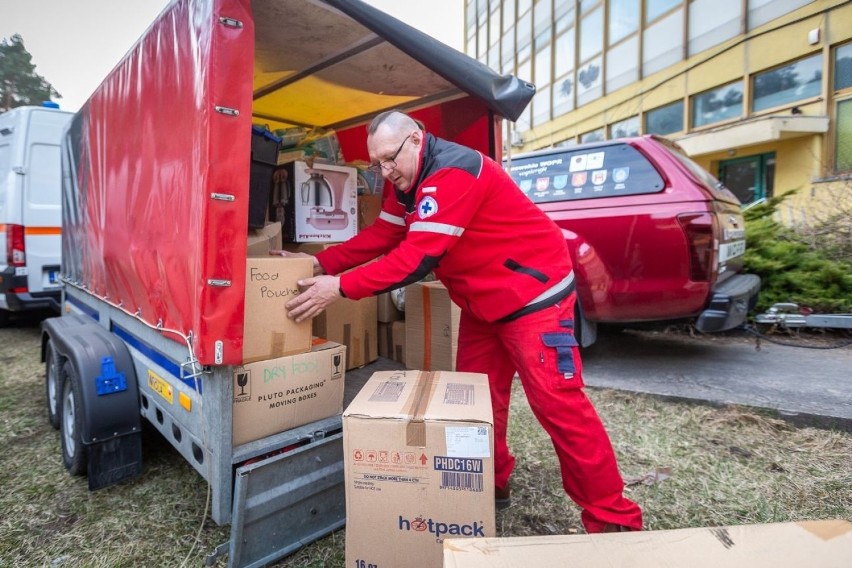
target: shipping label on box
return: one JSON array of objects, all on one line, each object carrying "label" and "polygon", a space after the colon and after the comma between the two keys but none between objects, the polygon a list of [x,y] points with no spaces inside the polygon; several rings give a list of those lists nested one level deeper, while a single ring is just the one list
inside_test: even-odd
[{"label": "shipping label on box", "polygon": [[313,264],[310,258],[286,258],[278,256],[267,256],[263,257],[248,257],[247,262],[243,344],[243,362],[247,363],[310,351],[312,338],[311,321],[298,323],[288,318],[285,304],[299,294],[297,280],[313,276]]},{"label": "shipping label on box", "polygon": [[314,162],[310,165],[303,161],[297,161],[292,164],[295,196],[291,199],[288,213],[292,216],[296,242],[342,242],[358,233],[357,172],[355,168]]},{"label": "shipping label on box", "polygon": [[455,370],[460,312],[460,308],[450,299],[447,289],[439,282],[419,282],[405,287],[405,363],[408,369],[427,370]]},{"label": "shipping label on box", "polygon": [[237,367],[234,373],[233,397],[233,445],[239,445],[341,413],[344,395],[345,357],[346,347],[329,341],[316,345],[311,352],[252,363]]},{"label": "shipping label on box", "polygon": [[347,522],[346,565],[404,566],[412,568],[441,566],[443,539],[453,537],[487,537],[495,534],[493,451],[493,420],[487,376],[482,374],[444,372],[391,371],[374,373],[345,411],[343,421]]}]

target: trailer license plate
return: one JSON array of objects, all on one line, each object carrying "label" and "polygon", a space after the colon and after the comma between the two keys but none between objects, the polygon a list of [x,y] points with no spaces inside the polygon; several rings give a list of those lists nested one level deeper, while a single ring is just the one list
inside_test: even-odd
[{"label": "trailer license plate", "polygon": [[163,379],[150,370],[148,370],[148,386],[172,405],[174,400],[173,391],[173,387]]}]

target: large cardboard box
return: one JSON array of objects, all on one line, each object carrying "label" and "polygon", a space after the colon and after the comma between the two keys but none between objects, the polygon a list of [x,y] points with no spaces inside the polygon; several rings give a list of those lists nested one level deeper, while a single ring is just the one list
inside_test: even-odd
[{"label": "large cardboard box", "polygon": [[[370,297],[359,300],[341,299],[336,301],[320,314],[313,318],[313,334],[347,346],[347,370],[361,367],[378,359],[377,297]],[[301,244],[284,244],[285,250],[314,255],[335,243],[303,243]]]},{"label": "large cardboard box", "polygon": [[382,202],[382,195],[361,195],[357,197],[358,203],[359,231],[373,224],[381,212]]},{"label": "large cardboard box", "polygon": [[377,296],[378,308],[377,318],[379,322],[383,322],[388,323],[404,319],[404,313],[399,310],[393,302],[391,293],[383,293]]},{"label": "large cardboard box", "polygon": [[347,355],[346,366],[347,370],[361,367],[376,360],[378,356],[378,335],[376,314],[377,308],[377,301],[375,296],[356,300],[343,298],[333,303],[322,313],[313,319],[313,334],[347,346]]},{"label": "large cardboard box", "polygon": [[379,344],[379,356],[387,358],[405,364],[405,321],[396,321],[390,323],[378,322]]},{"label": "large cardboard box", "polygon": [[670,568],[675,567],[710,568],[845,568],[852,565],[852,523],[842,520],[824,520],[784,523],[588,535],[515,537],[511,538],[461,539],[452,538],[444,541],[444,568]]},{"label": "large cardboard box", "polygon": [[417,568],[441,566],[443,540],[452,536],[486,537],[496,535],[493,460],[493,420],[487,376],[482,374],[442,372],[401,371],[375,372],[343,414],[344,458],[347,521],[345,554],[347,566],[379,566]]},{"label": "large cardboard box", "polygon": [[288,175],[293,181],[294,196],[289,200],[286,210],[287,219],[284,224],[288,227],[292,226],[294,232],[286,231],[285,237],[291,238],[296,242],[342,242],[357,234],[358,229],[357,170],[351,167],[314,162],[310,165],[302,160],[283,167],[288,168]]},{"label": "large cardboard box", "polygon": [[409,369],[455,371],[460,309],[450,298],[447,289],[439,281],[415,283],[405,288],[405,364]]},{"label": "large cardboard box", "polygon": [[251,257],[247,259],[246,288],[244,323],[243,363],[247,363],[310,351],[312,338],[312,325],[310,321],[298,323],[288,318],[285,304],[299,293],[297,280],[310,277],[313,273],[312,259],[303,258],[286,258],[278,256],[267,257]]},{"label": "large cardboard box", "polygon": [[233,445],[239,445],[341,413],[344,395],[345,357],[345,346],[326,341],[315,346],[311,352],[247,364],[236,368],[233,377]]},{"label": "large cardboard box", "polygon": [[250,229],[247,238],[247,255],[251,257],[259,257],[266,256],[270,250],[279,250],[282,246],[282,226],[280,222],[272,222],[266,224],[262,229]]}]

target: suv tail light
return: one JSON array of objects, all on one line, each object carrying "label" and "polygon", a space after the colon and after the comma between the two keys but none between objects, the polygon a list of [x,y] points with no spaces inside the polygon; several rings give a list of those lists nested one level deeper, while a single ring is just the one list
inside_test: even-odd
[{"label": "suv tail light", "polygon": [[713,213],[703,212],[699,213],[686,213],[678,215],[677,218],[685,233],[689,250],[690,268],[690,280],[697,281],[709,281],[715,276],[716,268],[716,258],[715,233],[716,217]]}]

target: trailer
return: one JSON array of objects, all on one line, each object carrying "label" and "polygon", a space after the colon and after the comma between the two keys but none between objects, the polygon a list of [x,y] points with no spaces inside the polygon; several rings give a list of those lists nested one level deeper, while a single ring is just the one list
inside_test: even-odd
[{"label": "trailer", "polygon": [[502,119],[517,120],[536,91],[531,84],[497,72],[358,0],[176,0],[167,6],[72,119],[63,136],[62,316],[44,321],[41,341],[47,387],[59,395],[48,401],[48,412],[60,430],[64,464],[71,474],[86,475],[92,491],[137,476],[143,469],[142,420],[152,424],[210,486],[212,520],[231,525],[231,539],[216,552],[228,552],[230,567],[267,564],[345,525],[340,416],[331,417],[241,445],[232,443],[235,372],[243,364],[247,234],[254,189],[250,172],[252,128],[320,127],[334,133],[347,160],[367,160],[366,125],[379,112],[395,108],[407,111],[438,136],[463,143],[499,160],[502,146]]}]

